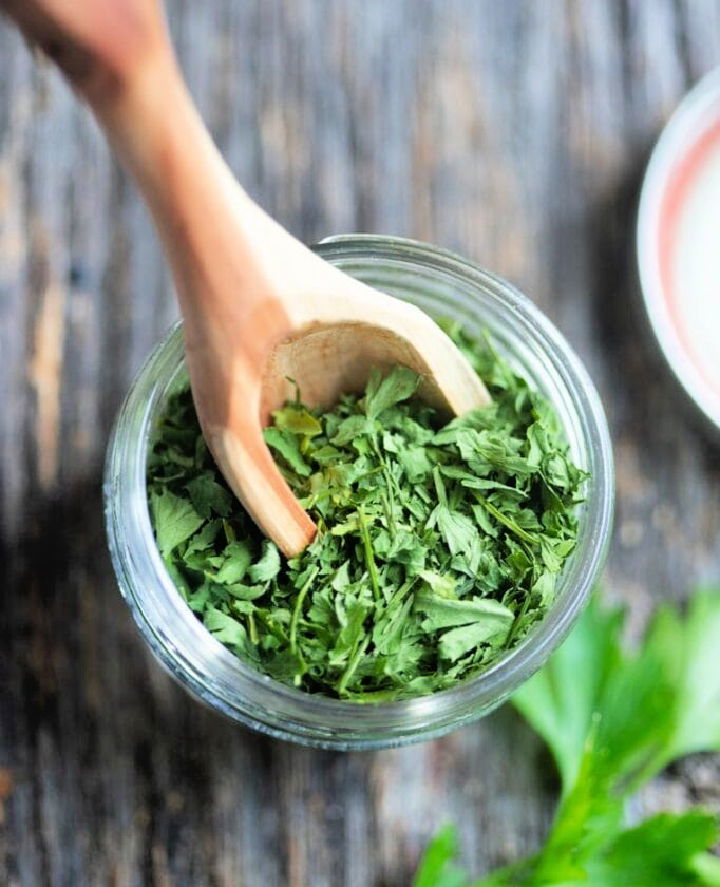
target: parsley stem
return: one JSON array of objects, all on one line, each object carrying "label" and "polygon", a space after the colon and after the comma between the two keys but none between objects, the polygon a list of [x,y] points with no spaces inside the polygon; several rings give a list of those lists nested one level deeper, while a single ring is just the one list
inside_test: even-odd
[{"label": "parsley stem", "polygon": [[506,644],[508,649],[514,641],[518,626],[521,625],[529,609],[531,597],[528,594],[523,601],[520,610],[516,614],[507,637]]},{"label": "parsley stem", "polygon": [[296,600],[291,619],[289,641],[290,650],[293,655],[298,655],[297,644],[297,631],[303,603],[309,588],[319,572],[319,567],[314,567],[299,592]]},{"label": "parsley stem", "polygon": [[248,630],[250,642],[254,645],[257,645],[259,641],[256,625],[253,616],[252,612],[247,615]]},{"label": "parsley stem", "polygon": [[378,603],[381,599],[381,593],[379,584],[378,573],[372,545],[367,526],[364,513],[361,507],[357,507],[358,523],[364,551],[365,559],[372,586],[374,598]]},{"label": "parsley stem", "polygon": [[342,696],[346,689],[348,682],[356,670],[369,642],[369,637],[366,637],[358,646],[350,659],[346,668],[337,685],[337,689],[338,695]]},{"label": "parsley stem", "polygon": [[538,545],[538,539],[523,529],[514,521],[507,517],[498,509],[477,492],[473,491],[476,499],[480,505],[484,508],[500,523],[516,535],[522,540],[532,545]]},{"label": "parsley stem", "polygon": [[439,504],[447,506],[447,498],[445,489],[438,466],[435,466],[433,470],[433,479]]},{"label": "parsley stem", "polygon": [[226,540],[228,544],[236,540],[236,536],[235,532],[229,521],[223,518],[223,529],[225,534]]}]

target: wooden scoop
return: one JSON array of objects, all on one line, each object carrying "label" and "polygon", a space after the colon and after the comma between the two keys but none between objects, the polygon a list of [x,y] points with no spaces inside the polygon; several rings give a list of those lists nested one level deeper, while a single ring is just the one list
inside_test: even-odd
[{"label": "wooden scoop", "polygon": [[0,0],[0,6],[55,60],[90,106],[148,203],[171,266],[183,316],[188,367],[195,404],[207,443],[227,482],[261,528],[288,557],[299,553],[313,538],[316,527],[290,491],[264,442],[262,431],[271,411],[280,407],[298,385],[305,404],[330,407],[342,392],[363,390],[370,368],[404,364],[423,375],[420,396],[456,415],[491,402],[486,389],[450,339],[420,309],[368,287],[327,264],[289,234],[249,198],[220,156],[196,111],[177,67],[159,0]]}]

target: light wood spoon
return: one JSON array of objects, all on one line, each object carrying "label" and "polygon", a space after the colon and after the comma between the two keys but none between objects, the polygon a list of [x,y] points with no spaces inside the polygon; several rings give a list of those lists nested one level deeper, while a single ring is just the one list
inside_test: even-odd
[{"label": "light wood spoon", "polygon": [[491,402],[486,389],[450,339],[420,309],[361,284],[320,259],[287,232],[248,197],[219,154],[194,107],[176,63],[159,0],[0,0],[0,6],[60,67],[92,109],[151,210],[173,274],[183,317],[188,367],[195,405],[207,443],[227,482],[263,531],[290,557],[300,552],[312,539],[317,528],[290,491],[264,442],[262,429],[270,414],[295,392],[288,378],[297,382],[304,402],[312,406],[331,406],[341,393],[362,390],[371,368],[404,364],[423,375],[420,396],[456,415]]}]

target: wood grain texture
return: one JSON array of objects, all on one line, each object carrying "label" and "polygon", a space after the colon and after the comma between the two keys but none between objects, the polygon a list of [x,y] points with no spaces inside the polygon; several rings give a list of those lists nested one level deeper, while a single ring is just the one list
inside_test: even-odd
[{"label": "wood grain texture", "polygon": [[[135,369],[176,312],[158,247],[141,203],[112,162],[94,125],[52,71],[35,65],[16,35],[0,25],[0,550],[4,574],[0,616],[0,883],[11,885],[309,885],[407,885],[423,843],[442,820],[458,822],[467,866],[478,873],[536,847],[547,830],[555,794],[554,776],[539,743],[509,708],[437,742],[391,752],[343,754],[309,751],[249,734],[196,705],[152,663],[118,594],[105,551],[99,498],[100,470],[111,422]],[[516,0],[174,0],[168,8],[182,63],[202,112],[237,175],[259,202],[304,241],[351,230],[415,236],[458,250],[515,281],[553,318],[585,360],[605,400],[614,436],[618,475],[617,521],[606,584],[612,595],[629,602],[637,623],[658,598],[683,598],[696,583],[720,577],[720,442],[687,402],[658,354],[639,307],[632,249],[637,190],[649,148],[684,90],[720,59],[720,4],[713,0],[563,0],[550,4]],[[649,810],[699,797],[718,808],[719,763],[708,757],[686,762],[652,786],[639,803]]]}]

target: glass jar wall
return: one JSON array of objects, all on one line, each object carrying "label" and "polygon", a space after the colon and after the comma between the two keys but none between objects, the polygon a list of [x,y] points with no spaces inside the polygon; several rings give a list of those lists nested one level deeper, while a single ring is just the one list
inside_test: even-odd
[{"label": "glass jar wall", "polygon": [[326,240],[315,248],[324,259],[376,288],[412,302],[433,316],[454,318],[472,335],[488,331],[497,347],[526,378],[552,402],[564,428],[575,463],[589,472],[585,501],[579,507],[579,540],[558,582],[556,599],[545,619],[521,643],[483,673],[451,689],[416,699],[367,706],[309,694],[269,679],[241,661],[211,636],[180,597],[163,565],[153,539],[146,494],[146,467],[151,430],[170,393],[186,380],[180,324],[176,325],[146,361],[121,408],[108,452],[104,488],[106,521],[112,559],[120,589],[144,638],[161,664],[195,696],[224,714],[259,731],[308,745],[338,749],[391,747],[439,735],[487,714],[542,665],[568,632],[589,597],[604,560],[611,524],[613,492],[612,448],[602,407],[586,371],[561,335],[527,298],[501,279],[455,255],[431,246],[395,238],[368,236],[342,236]]}]

